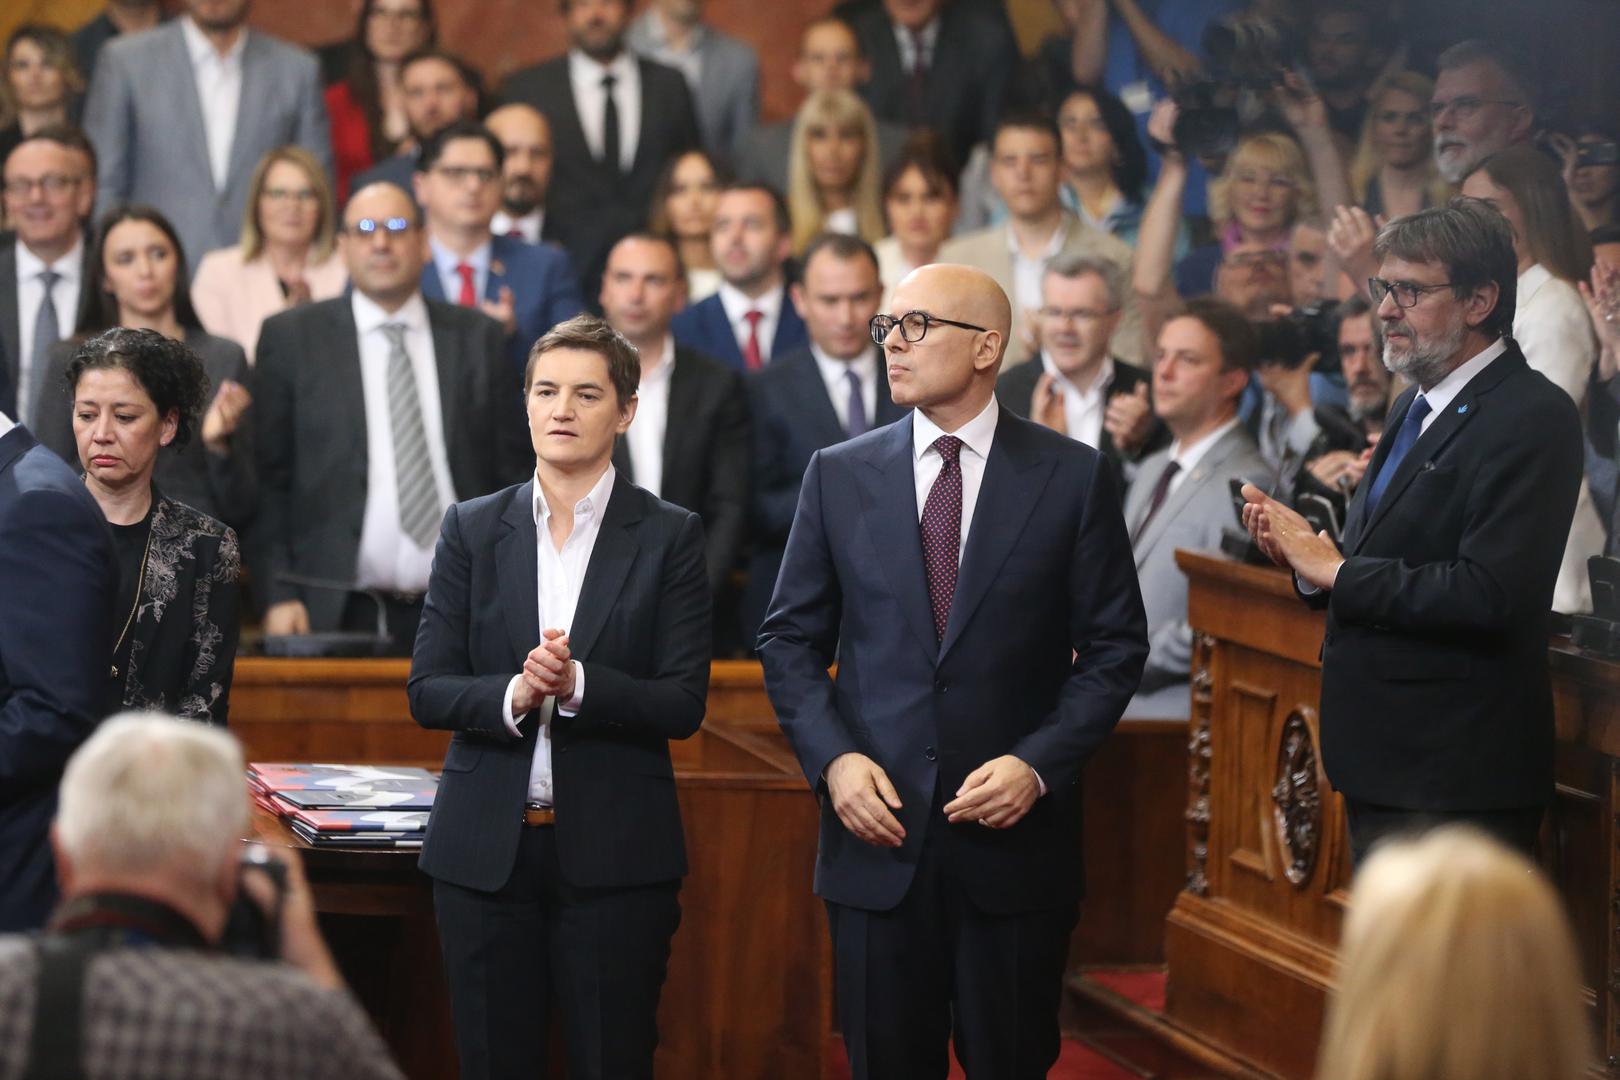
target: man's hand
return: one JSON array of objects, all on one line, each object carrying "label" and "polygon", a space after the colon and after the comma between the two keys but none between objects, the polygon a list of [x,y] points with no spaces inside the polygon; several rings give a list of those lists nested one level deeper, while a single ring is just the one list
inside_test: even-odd
[{"label": "man's hand", "polygon": [[501,323],[508,335],[515,333],[517,326],[513,293],[509,287],[503,286],[499,291],[499,299],[495,301],[482,301],[480,307],[484,313]]},{"label": "man's hand", "polygon": [[1356,452],[1345,450],[1334,450],[1321,455],[1309,463],[1308,470],[1315,479],[1327,487],[1336,489],[1343,478],[1351,491],[1358,486],[1365,473],[1370,457],[1366,452]]},{"label": "man's hand", "polygon": [[251,403],[252,399],[248,390],[240,383],[228,379],[222,381],[204,417],[201,427],[201,437],[207,449],[219,455],[229,451],[229,440],[236,430],[242,414]]},{"label": "man's hand", "polygon": [[1143,379],[1129,394],[1116,394],[1107,402],[1103,426],[1121,452],[1134,457],[1140,451],[1153,431],[1155,423],[1147,380]]},{"label": "man's hand", "polygon": [[273,636],[301,635],[310,633],[310,623],[307,609],[301,601],[291,600],[270,605],[266,611],[262,627],[264,635]]},{"label": "man's hand", "polygon": [[1340,206],[1335,209],[1327,234],[1328,247],[1358,295],[1366,295],[1367,280],[1377,274],[1378,264],[1373,254],[1374,241],[1385,220],[1382,216],[1374,218],[1361,208]]},{"label": "man's hand", "polygon": [[549,628],[543,631],[543,640],[525,659],[520,683],[514,688],[512,710],[514,720],[537,708],[545,697],[556,697],[565,702],[574,695],[575,673],[566,633],[559,629]]},{"label": "man's hand", "polygon": [[1322,590],[1331,590],[1338,571],[1344,561],[1337,547],[1326,532],[1313,533],[1310,525],[1302,516],[1266,494],[1253,484],[1245,484],[1241,490],[1246,503],[1243,509],[1243,523],[1262,551],[1278,565],[1292,569],[1302,581]]},{"label": "man's hand", "polygon": [[850,751],[836,757],[825,770],[825,779],[834,809],[846,829],[863,841],[876,846],[898,848],[905,838],[905,830],[891,811],[900,809],[902,805],[897,793],[883,769],[868,756]]},{"label": "man's hand", "polygon": [[1600,346],[1597,375],[1600,381],[1606,382],[1620,373],[1620,268],[1612,267],[1601,262],[1595,262],[1590,273],[1590,284],[1579,281],[1578,286],[1592,321]]},{"label": "man's hand", "polygon": [[1005,755],[985,763],[970,773],[956,793],[957,797],[942,808],[950,822],[976,821],[980,824],[994,828],[1008,828],[1026,816],[1040,794],[1040,783],[1033,768],[1015,756]]},{"label": "man's hand", "polygon": [[1029,411],[1030,418],[1041,425],[1061,434],[1068,434],[1062,389],[1051,374],[1044,372],[1039,378],[1032,396]]},{"label": "man's hand", "polygon": [[1300,364],[1291,367],[1281,363],[1261,363],[1255,371],[1263,389],[1272,395],[1291,419],[1311,409],[1310,375],[1320,357],[1320,353],[1311,353]]},{"label": "man's hand", "polygon": [[[256,822],[253,830],[270,857],[284,866],[286,871],[286,890],[282,899],[279,933],[282,960],[304,972],[315,984],[331,989],[343,989],[344,982],[318,928],[312,893],[303,869],[299,853]],[[261,873],[248,873],[242,879],[244,892],[269,918],[273,913],[274,889],[268,877]]]}]

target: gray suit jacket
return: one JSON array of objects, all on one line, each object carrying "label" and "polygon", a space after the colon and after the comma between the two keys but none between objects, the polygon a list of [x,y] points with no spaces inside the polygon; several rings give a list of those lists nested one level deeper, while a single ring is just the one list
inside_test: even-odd
[{"label": "gray suit jacket", "polygon": [[[736,162],[736,173],[740,178],[753,182],[764,182],[785,195],[787,189],[790,151],[794,118],[754,127],[742,144]],[[881,169],[885,173],[902,152],[908,135],[907,129],[902,125],[882,120],[876,120]]]},{"label": "gray suit jacket", "polygon": [[[760,75],[758,57],[752,47],[707,25],[701,25],[697,47],[700,71],[698,83],[687,82],[692,93],[703,147],[708,153],[729,164],[736,164],[744,140],[758,121],[760,106]],[[676,66],[671,59],[663,55],[664,37],[657,13],[649,9],[633,22],[627,32],[625,41],[634,52],[654,61]]]},{"label": "gray suit jacket", "polygon": [[300,144],[331,172],[332,152],[318,64],[312,53],[257,31],[247,30],[242,56],[242,87],[227,179],[222,191],[212,183],[204,123],[192,66],[179,19],[156,29],[109,42],[101,52],[85,109],[84,126],[96,147],[99,160],[97,214],[122,202],[144,202],[159,208],[176,228],[192,268],[206,252],[238,242],[251,173],[265,153],[284,144]]},{"label": "gray suit jacket", "polygon": [[1228,482],[1234,478],[1264,483],[1271,474],[1251,435],[1239,423],[1214,444],[1175,487],[1145,529],[1141,528],[1152,494],[1170,460],[1169,446],[1143,460],[1125,501],[1124,518],[1133,538],[1133,552],[1148,620],[1150,651],[1140,688],[1124,715],[1132,719],[1187,718],[1190,712],[1189,677],[1193,635],[1187,620],[1187,579],[1173,559],[1176,549],[1218,550],[1223,527],[1237,527]]}]

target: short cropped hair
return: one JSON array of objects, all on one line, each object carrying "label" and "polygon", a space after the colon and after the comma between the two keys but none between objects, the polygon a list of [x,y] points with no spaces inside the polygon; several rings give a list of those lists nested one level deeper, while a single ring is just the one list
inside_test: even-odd
[{"label": "short cropped hair", "polygon": [[214,880],[249,828],[249,809],[243,757],[238,741],[225,731],[159,714],[130,712],[105,720],[69,760],[62,778],[55,829],[60,846],[74,862],[125,875],[141,875],[160,870],[181,874],[201,884]]},{"label": "short cropped hair", "polygon": [[1189,299],[1175,317],[1192,318],[1199,322],[1216,337],[1221,353],[1223,371],[1236,369],[1247,372],[1255,370],[1259,348],[1258,334],[1253,325],[1234,304],[1211,296]]},{"label": "short cropped hair", "polygon": [[633,241],[663,246],[671,254],[676,270],[677,276],[684,280],[686,276],[686,267],[677,242],[673,237],[666,233],[655,231],[649,228],[628,233],[616,240],[610,249],[608,261],[611,261],[611,253],[625,242]]},{"label": "short cropped hair", "polygon": [[1499,291],[1495,307],[1480,327],[1481,332],[1498,336],[1510,336],[1516,307],[1517,262],[1511,226],[1502,214],[1483,200],[1458,196],[1443,206],[1428,208],[1390,221],[1378,232],[1372,251],[1378,262],[1392,256],[1409,262],[1441,264],[1456,299],[1464,299],[1481,287],[1494,283]]},{"label": "short cropped hair", "polygon": [[1073,251],[1061,253],[1053,258],[1046,268],[1043,277],[1054,276],[1072,280],[1088,275],[1095,275],[1101,279],[1107,292],[1110,310],[1118,310],[1121,305],[1125,279],[1116,264],[1106,259]]},{"label": "short cropped hair", "polygon": [[88,179],[93,183],[97,176],[98,160],[94,145],[81,128],[68,124],[49,124],[22,138],[13,148],[12,153],[22,146],[35,141],[50,142],[62,148],[82,154],[88,161]]},{"label": "short cropped hair", "polygon": [[451,51],[436,45],[426,45],[410,53],[400,61],[398,72],[401,77],[408,68],[421,61],[432,59],[446,64],[455,70],[465,86],[481,97],[483,89],[482,80],[477,71],[463,59]]},{"label": "short cropped hair", "polygon": [[1469,39],[1454,44],[1440,53],[1437,59],[1437,70],[1442,72],[1467,66],[1476,63],[1487,63],[1497,68],[1514,90],[1518,93],[1523,104],[1534,113],[1536,105],[1536,87],[1527,63],[1523,57],[1514,50],[1480,39]]},{"label": "short cropped hair", "polygon": [[638,390],[641,368],[638,350],[603,318],[589,314],[581,314],[556,325],[532,346],[525,369],[523,386],[525,394],[530,390],[536,361],[546,353],[560,349],[572,349],[597,353],[607,363],[609,378],[621,407],[628,403]]},{"label": "short cropped hair", "polygon": [[1062,145],[1061,131],[1055,118],[1050,114],[1041,110],[1025,107],[1015,107],[1002,114],[996,123],[989,140],[989,145],[992,155],[1001,135],[1007,130],[1035,130],[1049,135],[1060,154]]},{"label": "short cropped hair", "polygon": [[816,256],[824,252],[841,261],[867,260],[876,272],[880,272],[878,258],[872,246],[858,237],[839,233],[823,232],[812,239],[806,247],[801,260],[801,267],[806,272]]},{"label": "short cropped hair", "polygon": [[739,180],[724,184],[719,191],[719,196],[739,192],[755,192],[764,193],[771,201],[776,225],[779,232],[785,234],[791,234],[792,226],[791,215],[784,195],[770,184],[761,181],[747,180]]},{"label": "short cropped hair", "polygon": [[495,170],[499,173],[504,164],[505,154],[504,146],[495,135],[480,123],[467,120],[458,120],[430,136],[423,142],[413,169],[419,173],[426,173],[436,165],[451,142],[463,140],[475,140],[484,143],[490,150],[493,156]]}]

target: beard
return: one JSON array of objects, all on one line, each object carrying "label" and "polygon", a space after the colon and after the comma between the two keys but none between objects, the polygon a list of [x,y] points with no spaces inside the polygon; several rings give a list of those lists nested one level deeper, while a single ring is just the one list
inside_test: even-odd
[{"label": "beard", "polygon": [[[1452,359],[1461,347],[1468,328],[1459,310],[1451,325],[1426,339],[1420,338],[1409,324],[1402,322],[1385,328],[1386,337],[1383,354],[1384,366],[1390,371],[1425,389],[1434,386],[1453,368]],[[1411,344],[1399,352],[1386,336],[1391,333],[1403,333]]]},{"label": "beard", "polygon": [[505,211],[510,215],[516,217],[525,217],[541,204],[541,193],[538,185],[526,177],[518,177],[507,181],[503,190],[502,204]]}]

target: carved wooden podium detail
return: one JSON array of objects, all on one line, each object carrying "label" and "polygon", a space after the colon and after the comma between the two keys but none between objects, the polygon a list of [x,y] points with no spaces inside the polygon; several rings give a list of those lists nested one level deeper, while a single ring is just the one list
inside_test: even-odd
[{"label": "carved wooden podium detail", "polygon": [[1284,722],[1279,742],[1277,761],[1277,778],[1271,793],[1278,836],[1286,856],[1283,873],[1297,889],[1306,886],[1311,880],[1322,844],[1321,813],[1322,798],[1318,780],[1318,757],[1311,724],[1307,718],[1308,708],[1296,708]]},{"label": "carved wooden podium detail", "polygon": [[1210,725],[1213,680],[1209,669],[1215,645],[1215,638],[1198,632],[1194,637],[1191,679],[1192,713],[1188,744],[1189,778],[1188,808],[1185,814],[1188,825],[1188,862],[1187,891],[1199,896],[1208,895],[1206,868],[1209,841],[1211,753]]}]

